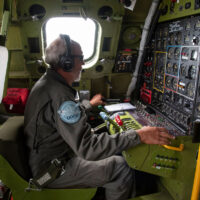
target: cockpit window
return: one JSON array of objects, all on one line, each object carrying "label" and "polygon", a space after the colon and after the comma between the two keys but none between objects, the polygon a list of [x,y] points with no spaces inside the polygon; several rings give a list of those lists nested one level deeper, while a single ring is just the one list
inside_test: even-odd
[{"label": "cockpit window", "polygon": [[65,34],[69,35],[71,39],[77,41],[81,46],[86,64],[93,58],[95,54],[97,33],[97,23],[90,19],[84,19],[80,17],[57,17],[55,18],[51,18],[51,19],[47,21],[45,28],[45,43],[46,43],[45,47],[47,46],[55,39],[60,35],[58,34]]}]

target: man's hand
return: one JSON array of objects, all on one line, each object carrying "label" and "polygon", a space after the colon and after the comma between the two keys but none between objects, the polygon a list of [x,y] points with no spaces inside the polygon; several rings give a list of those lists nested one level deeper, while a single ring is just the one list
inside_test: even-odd
[{"label": "man's hand", "polygon": [[105,104],[102,99],[103,99],[103,96],[100,94],[95,95],[90,101],[90,104],[93,106],[104,105]]},{"label": "man's hand", "polygon": [[142,129],[136,130],[136,131],[140,137],[141,142],[147,144],[153,144],[166,145],[170,144],[172,139],[175,139],[175,137],[169,134],[167,130],[165,128],[159,127],[151,127],[147,126],[145,127],[140,128]]}]

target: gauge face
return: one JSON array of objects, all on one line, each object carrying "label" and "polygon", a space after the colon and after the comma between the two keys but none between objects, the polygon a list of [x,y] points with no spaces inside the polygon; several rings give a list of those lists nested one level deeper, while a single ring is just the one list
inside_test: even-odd
[{"label": "gauge face", "polygon": [[198,20],[195,25],[195,29],[200,29],[200,20]]},{"label": "gauge face", "polygon": [[183,94],[185,93],[185,84],[186,86],[185,82],[182,81],[184,80],[179,80],[178,87],[178,91]]},{"label": "gauge face", "polygon": [[173,48],[169,48],[168,51],[168,57],[167,55],[168,59],[172,59],[173,58],[174,50]]},{"label": "gauge face", "polygon": [[189,82],[186,88],[186,92],[189,97],[193,97],[194,95],[195,90],[194,85],[191,81],[190,84]]},{"label": "gauge face", "polygon": [[166,49],[167,47],[167,40],[164,40],[163,43],[163,49]]},{"label": "gauge face", "polygon": [[200,103],[197,104],[197,110],[199,114],[200,112]]},{"label": "gauge face", "polygon": [[181,106],[183,105],[183,97],[179,96],[177,99],[177,104]]},{"label": "gauge face", "polygon": [[193,65],[189,67],[188,72],[188,77],[191,79],[195,79],[196,75],[196,66]]},{"label": "gauge face", "polygon": [[178,70],[178,65],[175,63],[173,66],[173,73],[176,74],[177,74]]},{"label": "gauge face", "polygon": [[163,74],[164,74],[165,70],[164,66],[160,66],[160,73]]},{"label": "gauge face", "polygon": [[185,78],[186,74],[186,66],[182,65],[181,64],[180,71],[181,76],[184,76]]},{"label": "gauge face", "polygon": [[185,47],[182,49],[181,55],[181,59],[184,60],[189,60],[189,48]]},{"label": "gauge face", "polygon": [[161,41],[159,39],[157,42],[157,49],[161,49]]},{"label": "gauge face", "polygon": [[172,44],[170,45],[174,44],[175,38],[173,33],[169,35],[169,44]]},{"label": "gauge face", "polygon": [[171,77],[167,76],[165,82],[166,87],[169,88],[170,88],[171,84]]},{"label": "gauge face", "polygon": [[168,27],[165,27],[163,32],[163,36],[166,37],[168,36]]},{"label": "gauge face", "polygon": [[171,73],[172,69],[172,63],[168,62],[166,66],[166,71],[167,73]]},{"label": "gauge face", "polygon": [[175,90],[177,89],[177,80],[174,78],[172,78],[171,83],[172,89]]},{"label": "gauge face", "polygon": [[182,33],[180,32],[179,31],[176,35],[176,44],[180,45],[182,41]]},{"label": "gauge face", "polygon": [[180,48],[175,48],[174,55],[175,59],[177,59],[178,61],[180,54]]},{"label": "gauge face", "polygon": [[191,23],[190,22],[186,22],[186,27],[185,28],[186,30],[190,30],[191,27]]},{"label": "gauge face", "polygon": [[190,34],[188,32],[184,37],[184,43],[187,44],[189,43],[190,39]]}]

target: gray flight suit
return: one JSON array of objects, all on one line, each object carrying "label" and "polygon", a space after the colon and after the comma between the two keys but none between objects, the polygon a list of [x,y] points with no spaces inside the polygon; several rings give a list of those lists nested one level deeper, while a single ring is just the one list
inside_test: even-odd
[{"label": "gray flight suit", "polygon": [[[91,108],[89,101],[85,100],[79,105],[75,100],[76,91],[66,83],[65,79],[50,67],[47,71],[34,86],[29,96],[25,111],[25,134],[29,155],[29,163],[34,177],[47,163],[55,158],[61,158],[66,157],[65,173],[47,186],[53,188],[63,188],[72,187],[76,188],[83,187],[104,187],[106,192],[106,200],[123,200],[128,199],[134,182],[132,171],[127,165],[124,159],[116,154],[128,148],[135,146],[140,143],[140,138],[134,130],[130,130],[125,132],[114,135],[110,135],[105,132],[98,134],[91,134],[91,127],[87,122],[86,111]],[[70,122],[64,120],[59,113],[59,111],[63,104],[70,102],[74,103],[80,112],[80,118],[75,118],[76,121],[72,123],[71,119],[66,119]]]}]

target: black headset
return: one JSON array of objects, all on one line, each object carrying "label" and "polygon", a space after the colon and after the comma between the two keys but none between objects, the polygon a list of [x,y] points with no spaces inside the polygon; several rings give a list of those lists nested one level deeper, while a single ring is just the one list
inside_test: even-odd
[{"label": "black headset", "polygon": [[64,53],[66,54],[61,55],[59,61],[60,59],[59,64],[59,65],[64,71],[69,72],[71,71],[74,65],[74,61],[71,54],[71,40],[69,36],[64,34],[60,34],[60,38],[64,40],[65,40],[66,44],[67,52]]}]

